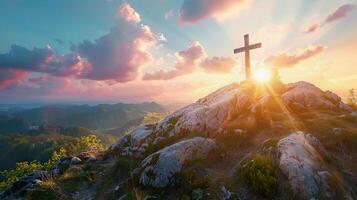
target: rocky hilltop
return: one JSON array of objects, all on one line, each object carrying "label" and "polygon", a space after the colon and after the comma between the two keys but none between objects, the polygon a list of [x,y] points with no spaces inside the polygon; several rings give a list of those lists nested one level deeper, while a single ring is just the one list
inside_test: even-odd
[{"label": "rocky hilltop", "polygon": [[[341,101],[339,96],[330,91],[323,91],[312,84],[305,82],[267,86],[246,82],[226,86],[199,100],[167,116],[158,123],[141,125],[128,134],[122,137],[105,152],[90,152],[90,156],[77,155],[62,159],[51,171],[37,172],[22,179],[1,195],[5,199],[26,197],[30,199],[35,194],[43,197],[47,191],[43,189],[46,181],[50,176],[54,186],[49,192],[59,199],[356,199],[357,173],[357,149],[357,116],[353,109]],[[69,174],[83,174],[80,178],[73,179],[68,178]]]}]

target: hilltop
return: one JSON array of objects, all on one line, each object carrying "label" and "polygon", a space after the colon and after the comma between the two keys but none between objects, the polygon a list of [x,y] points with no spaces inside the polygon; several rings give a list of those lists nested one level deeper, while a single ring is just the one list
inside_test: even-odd
[{"label": "hilltop", "polygon": [[49,171],[36,171],[22,178],[2,194],[2,198],[26,197],[28,199],[40,199],[46,197],[61,199],[356,199],[357,169],[356,163],[357,157],[357,115],[353,109],[344,103],[339,96],[330,91],[323,91],[311,83],[301,82],[286,84],[277,84],[270,87],[247,82],[226,86],[201,99],[194,103],[176,111],[157,123],[141,125],[120,139],[108,149],[104,151],[91,150],[61,158]]}]

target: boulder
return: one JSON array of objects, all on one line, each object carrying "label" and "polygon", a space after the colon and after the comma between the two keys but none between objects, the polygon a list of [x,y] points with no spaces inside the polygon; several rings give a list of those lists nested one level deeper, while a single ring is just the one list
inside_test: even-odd
[{"label": "boulder", "polygon": [[154,137],[150,137],[153,133],[153,129],[149,128],[145,125],[141,125],[136,128],[130,133],[126,135],[121,138],[114,144],[110,147],[110,149],[115,151],[119,151],[120,154],[126,156],[132,155],[137,157],[142,155],[145,151],[148,146],[148,143],[153,141],[150,140]]},{"label": "boulder", "polygon": [[71,165],[75,165],[80,163],[83,161],[79,158],[74,156],[73,158],[72,156],[70,163]]},{"label": "boulder", "polygon": [[168,116],[156,126],[156,129],[162,129],[168,132],[169,135],[172,136],[182,132],[184,130],[189,132],[193,132],[195,131],[209,135],[210,134],[216,132],[220,128],[223,123],[233,115],[247,109],[250,102],[250,98],[248,94],[245,93],[239,85],[235,84],[231,84],[218,90],[207,96],[188,106],[183,108],[172,114]]},{"label": "boulder", "polygon": [[188,163],[187,162],[199,157],[206,157],[212,149],[213,150],[216,146],[214,140],[200,137],[196,137],[191,139],[185,140],[164,148],[152,154],[142,161],[141,166],[142,170],[139,181],[142,185],[147,186],[151,186],[157,188],[162,188],[167,186],[171,186],[175,184],[175,180],[174,175],[178,173],[182,170],[184,164]]},{"label": "boulder", "polygon": [[[334,195],[338,194],[341,187],[337,183],[336,179],[331,175],[326,166],[320,153],[316,150],[314,145],[317,145],[317,139],[311,135],[300,132],[295,132],[282,139],[278,143],[278,148],[279,166],[282,172],[287,178],[296,197],[303,199],[339,199]],[[331,187],[331,183],[335,183],[336,184]],[[323,191],[329,191],[327,192],[321,192]]]},{"label": "boulder", "polygon": [[324,110],[331,111],[350,112],[351,108],[347,105],[342,102],[340,97],[330,91],[325,92],[320,89],[314,85],[308,82],[300,81],[301,82],[286,84],[286,91],[280,96],[284,104],[295,110]]},{"label": "boulder", "polygon": [[42,182],[42,181],[51,177],[51,174],[46,171],[40,170],[35,170],[29,175],[25,176],[21,178],[12,185],[9,189],[5,191],[0,195],[0,199],[7,199],[5,198],[11,199],[15,199],[22,196],[26,190],[35,188],[39,186]]}]

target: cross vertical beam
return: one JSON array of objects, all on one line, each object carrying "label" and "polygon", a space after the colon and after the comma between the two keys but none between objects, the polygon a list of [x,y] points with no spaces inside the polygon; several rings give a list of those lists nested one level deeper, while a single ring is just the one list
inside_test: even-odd
[{"label": "cross vertical beam", "polygon": [[238,48],[233,50],[235,54],[238,53],[244,52],[245,54],[245,68],[246,80],[250,80],[251,78],[250,61],[250,50],[263,47],[261,43],[258,43],[250,45],[249,42],[249,36],[250,35],[246,34],[244,36],[244,47]]},{"label": "cross vertical beam", "polygon": [[245,36],[244,34],[244,39],[245,55],[245,61],[246,71],[245,69],[246,75],[246,79],[249,80],[250,80],[251,76],[250,69],[250,57],[249,40],[249,36],[247,33]]}]

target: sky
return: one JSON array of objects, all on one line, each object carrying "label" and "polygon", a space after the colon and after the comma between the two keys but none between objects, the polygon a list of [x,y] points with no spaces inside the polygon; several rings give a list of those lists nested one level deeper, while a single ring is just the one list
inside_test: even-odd
[{"label": "sky", "polygon": [[244,54],[233,54],[233,49],[243,46],[243,34],[249,34],[252,43],[261,42],[263,47],[251,51],[252,72],[262,69],[278,68],[283,82],[308,81],[325,90],[330,90],[346,98],[350,88],[357,88],[357,0],[268,0],[117,0],[71,0],[55,1],[0,0],[0,103],[87,101],[135,102],[154,101],[161,103],[187,103],[192,102],[227,84],[244,81]]}]

